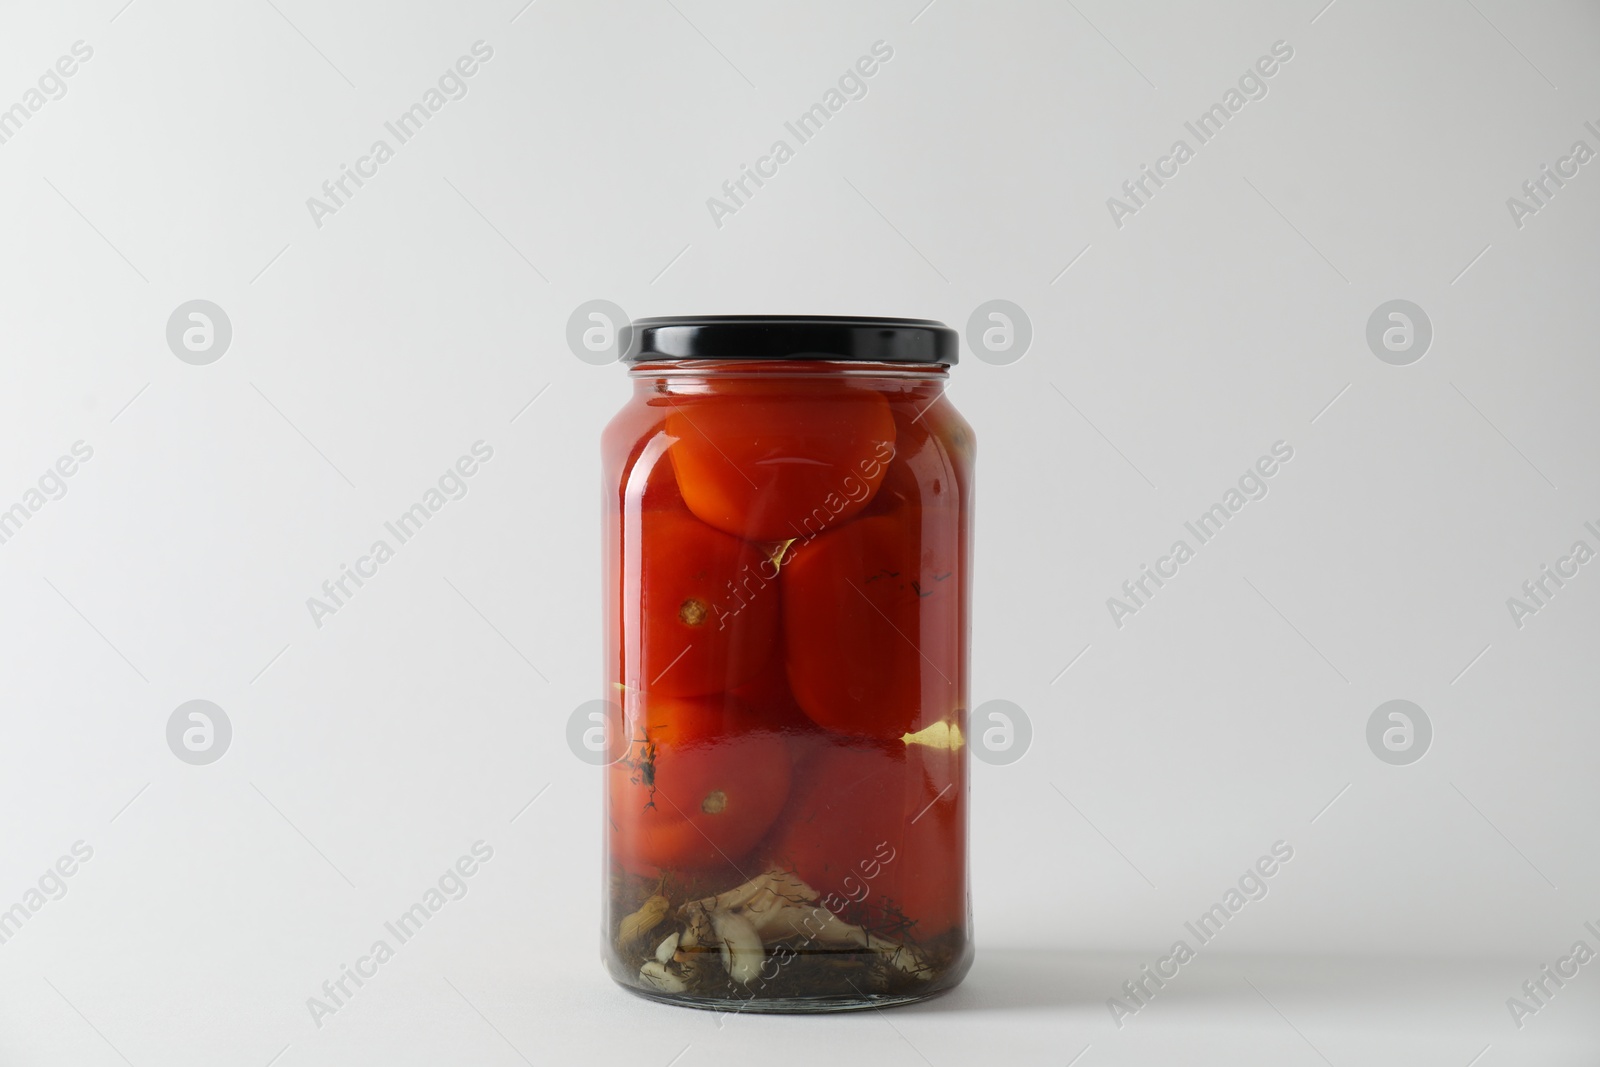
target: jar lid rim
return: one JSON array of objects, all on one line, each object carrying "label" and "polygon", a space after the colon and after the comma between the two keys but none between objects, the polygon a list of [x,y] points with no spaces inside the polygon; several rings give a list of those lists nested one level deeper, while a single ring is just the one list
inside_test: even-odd
[{"label": "jar lid rim", "polygon": [[912,318],[804,315],[710,315],[702,316],[661,316],[636,319],[623,327],[619,343],[626,364],[666,360],[799,360],[950,365],[958,363],[959,344],[957,332],[939,320]]}]

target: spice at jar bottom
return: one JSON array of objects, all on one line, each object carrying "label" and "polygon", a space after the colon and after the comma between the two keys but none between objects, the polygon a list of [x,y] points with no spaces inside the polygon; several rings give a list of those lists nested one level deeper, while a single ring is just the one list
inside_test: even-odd
[{"label": "spice at jar bottom", "polygon": [[622,719],[608,741],[604,958],[615,981],[639,995],[690,1006],[728,1010],[819,1012],[914,1002],[959,983],[972,960],[967,867],[967,756],[969,569],[974,437],[943,393],[958,346],[953,330],[928,320],[739,316],[641,319],[628,328],[633,396],[603,433],[606,688]]}]

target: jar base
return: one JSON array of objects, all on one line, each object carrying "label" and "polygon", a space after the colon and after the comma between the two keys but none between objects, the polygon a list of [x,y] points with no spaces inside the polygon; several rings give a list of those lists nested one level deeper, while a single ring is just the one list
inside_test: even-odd
[{"label": "jar base", "polygon": [[764,1014],[827,1014],[880,1009],[918,1003],[939,997],[954,988],[958,982],[915,993],[877,994],[873,993],[806,997],[770,997],[742,999],[713,998],[648,990],[628,983],[618,982],[619,987],[640,998],[674,1006],[731,1014],[745,1013]]}]

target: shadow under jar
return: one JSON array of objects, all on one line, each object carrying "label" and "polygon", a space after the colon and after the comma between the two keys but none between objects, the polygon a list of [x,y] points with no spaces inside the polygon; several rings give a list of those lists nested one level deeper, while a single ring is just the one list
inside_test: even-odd
[{"label": "shadow under jar", "polygon": [[954,331],[928,320],[743,316],[638,320],[628,330],[633,397],[604,431],[606,684],[617,721],[608,732],[605,960],[616,982],[640,995],[693,1007],[780,1012],[836,1011],[917,1001],[956,986],[972,960],[967,865],[967,761],[969,554],[974,437],[943,393],[958,348]]}]

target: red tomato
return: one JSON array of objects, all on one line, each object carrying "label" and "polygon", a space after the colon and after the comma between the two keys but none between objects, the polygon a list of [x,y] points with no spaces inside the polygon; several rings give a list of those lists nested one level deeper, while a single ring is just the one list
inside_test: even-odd
[{"label": "red tomato", "polygon": [[967,909],[965,856],[964,753],[891,743],[841,742],[814,755],[800,767],[788,810],[771,837],[770,859],[823,894],[819,902],[831,911],[865,919],[869,928],[893,929],[896,919],[910,920],[910,936],[923,942],[965,922]]},{"label": "red tomato", "polygon": [[631,716],[627,755],[611,767],[609,809],[613,857],[625,868],[638,874],[653,875],[662,869],[681,870],[733,866],[762,838],[780,812],[789,793],[791,773],[788,751],[777,733],[751,728],[756,721],[750,709],[719,696],[686,699],[647,698],[644,713]]},{"label": "red tomato", "polygon": [[609,595],[606,623],[607,657],[614,665],[611,681],[618,684],[638,683],[641,672],[635,657],[633,670],[628,670],[629,654],[638,657],[637,641],[631,648],[624,641],[623,623],[638,600],[639,584],[637,549],[633,569],[624,578],[629,549],[638,540],[637,532],[651,520],[647,516],[667,510],[686,515],[686,508],[677,489],[670,462],[662,461],[669,442],[664,430],[664,413],[647,406],[625,408],[607,427],[603,436],[604,484],[617,486],[617,492],[607,495],[604,538],[611,551],[605,559],[604,583]]},{"label": "red tomato", "polygon": [[676,400],[666,419],[666,432],[677,440],[669,450],[684,500],[697,517],[721,530],[756,541],[779,541],[815,533],[844,521],[862,510],[877,490],[894,450],[895,422],[882,394],[835,380],[788,378],[776,381],[738,380],[717,384],[715,392]]},{"label": "red tomato", "polygon": [[625,659],[636,666],[636,676],[624,680],[635,689],[666,696],[690,696],[719,692],[749,681],[773,652],[779,616],[777,584],[762,577],[774,571],[769,558],[755,546],[710,527],[683,512],[649,510],[638,515],[638,558],[625,551],[623,596],[626,603],[631,582],[638,574],[637,632],[625,633]]},{"label": "red tomato", "polygon": [[919,508],[925,511],[946,513],[947,521],[959,522],[959,511],[967,502],[965,498],[972,462],[972,435],[970,429],[943,397],[928,401],[920,398],[892,405],[896,427],[895,456],[877,493],[863,515],[891,514],[903,508]]},{"label": "red tomato", "polygon": [[958,526],[937,516],[924,521],[922,509],[904,508],[888,515],[863,517],[794,547],[780,574],[790,687],[804,711],[818,724],[841,733],[890,740],[949,716],[959,708],[961,691],[961,581],[957,572]]}]

